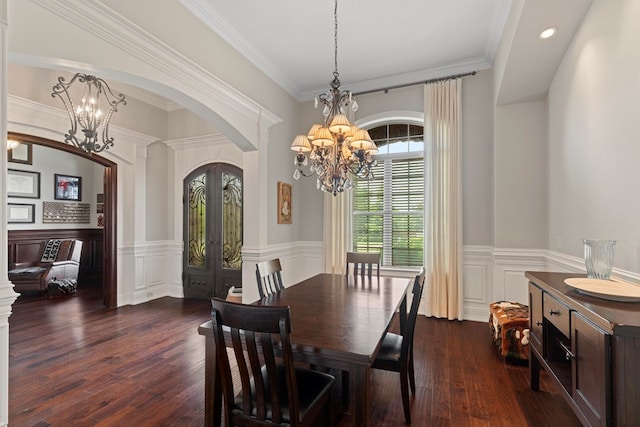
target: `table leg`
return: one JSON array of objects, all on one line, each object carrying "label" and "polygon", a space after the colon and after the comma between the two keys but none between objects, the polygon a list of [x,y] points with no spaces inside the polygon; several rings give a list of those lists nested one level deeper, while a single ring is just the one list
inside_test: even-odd
[{"label": "table leg", "polygon": [[209,335],[205,335],[205,400],[204,404],[205,408],[205,427],[221,426],[222,399],[220,379],[217,374],[216,369],[216,351],[213,336]]},{"label": "table leg", "polygon": [[370,390],[370,378],[371,370],[369,366],[361,365],[351,365],[349,371],[349,388],[352,426],[357,427],[367,427],[371,425]]}]

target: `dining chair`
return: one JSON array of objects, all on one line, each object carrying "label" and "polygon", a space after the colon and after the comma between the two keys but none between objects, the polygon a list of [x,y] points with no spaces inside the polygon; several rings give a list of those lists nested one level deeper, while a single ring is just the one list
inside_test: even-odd
[{"label": "dining chair", "polygon": [[256,264],[256,277],[260,298],[264,298],[267,295],[280,292],[284,287],[282,282],[281,273],[282,270],[279,258],[277,258],[272,260],[260,262]]},{"label": "dining chair", "polygon": [[411,392],[415,397],[415,377],[413,359],[413,338],[418,311],[424,286],[425,274],[425,268],[422,267],[419,274],[415,278],[412,293],[412,299],[411,306],[407,320],[400,334],[388,332],[386,333],[378,353],[372,365],[372,368],[396,372],[399,372],[400,376],[401,393],[406,424],[411,424],[411,418],[409,402],[409,387],[411,388]]},{"label": "dining chair", "polygon": [[[329,374],[295,366],[290,339],[291,329],[290,308],[286,306],[251,306],[212,298],[212,322],[217,361],[217,370],[220,380],[223,399],[223,412],[226,425],[276,425],[307,426],[324,416],[325,425],[331,425],[333,420],[331,391],[336,378]],[[239,392],[234,395],[232,367],[240,376]],[[226,345],[230,341],[233,351],[228,353]],[[231,336],[225,343],[225,334]]]},{"label": "dining chair", "polygon": [[368,276],[371,277],[373,268],[375,265],[376,275],[379,276],[380,254],[376,252],[347,252],[346,257],[346,274],[358,275],[358,271],[363,277],[367,269]]}]

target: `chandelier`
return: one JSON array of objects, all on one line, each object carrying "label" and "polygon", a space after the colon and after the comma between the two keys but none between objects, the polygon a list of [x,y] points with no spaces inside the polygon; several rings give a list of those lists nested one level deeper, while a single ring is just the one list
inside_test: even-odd
[{"label": "chandelier", "polygon": [[[114,145],[113,140],[108,134],[108,129],[113,112],[117,112],[118,104],[126,105],[125,96],[121,93],[116,96],[105,81],[92,75],[77,73],[67,84],[64,77],[59,77],[57,84],[53,86],[52,97],[58,96],[62,101],[67,111],[71,124],[71,128],[65,136],[65,143],[70,144],[90,154],[100,152]],[[73,92],[82,93],[82,97],[77,105],[74,105],[69,89],[77,82]],[[79,139],[76,135],[79,128],[84,136]]]},{"label": "chandelier", "polygon": [[[338,50],[338,37],[337,0],[335,0],[334,15],[334,66],[333,79],[330,83],[330,89],[315,98],[315,109],[320,103],[324,105],[323,112],[324,120],[322,124],[314,124],[307,134],[296,136],[290,148],[296,152],[294,163],[296,167],[293,177],[297,180],[302,176],[308,176],[317,175],[317,187],[323,191],[336,195],[352,187],[350,175],[361,178],[373,178],[371,169],[377,164],[373,157],[378,150],[367,131],[351,124],[346,115],[349,110],[353,112],[357,111],[358,105],[350,90],[341,91],[337,62]],[[310,163],[309,173],[305,173],[302,169]]]}]

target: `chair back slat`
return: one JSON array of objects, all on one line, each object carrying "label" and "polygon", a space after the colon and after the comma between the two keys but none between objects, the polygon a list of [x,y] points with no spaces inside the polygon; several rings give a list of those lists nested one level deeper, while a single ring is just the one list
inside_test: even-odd
[{"label": "chair back slat", "polygon": [[375,265],[376,275],[379,276],[380,254],[376,252],[347,252],[346,259],[346,273],[347,275],[351,274],[364,276],[366,270],[368,276],[371,277],[373,272],[373,268]]},{"label": "chair back slat", "polygon": [[282,270],[279,258],[273,260],[263,261],[256,264],[256,276],[260,298],[264,298],[265,296],[280,292],[284,287],[282,282],[281,273]]},{"label": "chair back slat", "polygon": [[[285,386],[289,399],[290,417],[299,416],[299,407],[292,352],[289,337],[291,331],[289,307],[273,306],[251,306],[227,301],[217,298],[212,298],[212,318],[217,359],[221,362],[217,366],[221,380],[224,402],[224,415],[226,420],[232,420],[236,416],[240,416],[235,400],[231,372],[231,366],[227,353],[223,325],[229,328],[233,350],[241,380],[242,416],[264,422],[281,423],[283,418],[282,403],[278,397]],[[283,357],[285,369],[285,380],[283,384],[278,371],[276,356]],[[285,368],[290,364],[290,370]]]}]

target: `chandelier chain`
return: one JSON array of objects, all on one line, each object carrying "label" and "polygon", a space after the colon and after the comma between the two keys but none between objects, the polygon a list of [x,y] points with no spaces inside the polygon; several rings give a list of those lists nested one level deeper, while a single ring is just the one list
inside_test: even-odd
[{"label": "chandelier chain", "polygon": [[337,14],[338,6],[338,0],[335,0],[334,11],[334,66],[335,64],[334,73],[334,77],[338,77],[339,73],[338,72],[338,18]]},{"label": "chandelier chain", "polygon": [[[353,187],[351,177],[373,179],[373,169],[377,163],[373,155],[379,151],[367,131],[352,125],[346,115],[350,109],[354,113],[359,109],[357,103],[349,90],[341,90],[338,69],[338,0],[334,0],[334,77],[330,84],[329,90],[317,96],[315,100],[315,107],[323,103],[323,124],[316,123],[306,134],[296,136],[290,148],[296,152],[294,162],[295,168],[294,179],[316,175],[317,189],[336,195]],[[310,163],[308,174],[302,169]]]}]

